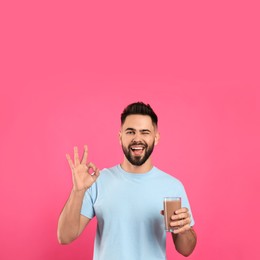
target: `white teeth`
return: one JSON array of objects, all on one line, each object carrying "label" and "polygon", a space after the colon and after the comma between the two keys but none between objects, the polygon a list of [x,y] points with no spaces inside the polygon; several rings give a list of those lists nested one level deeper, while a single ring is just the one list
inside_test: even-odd
[{"label": "white teeth", "polygon": [[133,147],[130,149],[135,150],[143,150],[145,148],[141,147]]}]

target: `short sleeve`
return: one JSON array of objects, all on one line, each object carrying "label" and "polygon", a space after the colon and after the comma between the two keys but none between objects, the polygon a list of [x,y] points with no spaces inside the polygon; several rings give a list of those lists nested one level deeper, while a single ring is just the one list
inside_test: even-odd
[{"label": "short sleeve", "polygon": [[91,219],[95,216],[94,203],[96,201],[97,193],[97,187],[95,182],[85,193],[83,200],[81,211],[81,215],[82,215],[90,219]]},{"label": "short sleeve", "polygon": [[182,199],[182,207],[185,207],[189,209],[189,212],[191,216],[191,222],[190,224],[192,227],[195,223],[192,212],[188,198],[188,197],[185,190],[184,186],[181,183],[180,187],[180,191]]}]

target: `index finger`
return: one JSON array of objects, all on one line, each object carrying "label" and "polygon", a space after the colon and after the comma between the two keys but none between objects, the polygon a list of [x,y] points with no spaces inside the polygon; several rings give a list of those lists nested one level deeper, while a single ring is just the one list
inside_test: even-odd
[{"label": "index finger", "polygon": [[188,208],[184,207],[184,208],[179,209],[175,211],[175,214],[186,213],[189,211]]}]

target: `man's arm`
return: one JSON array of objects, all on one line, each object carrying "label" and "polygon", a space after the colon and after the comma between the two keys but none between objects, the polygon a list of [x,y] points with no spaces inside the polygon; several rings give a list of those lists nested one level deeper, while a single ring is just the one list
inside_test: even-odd
[{"label": "man's arm", "polygon": [[68,200],[65,205],[60,216],[58,223],[58,231],[57,229],[58,241],[62,244],[67,244],[71,242],[79,236],[88,223],[89,223],[90,219],[81,215],[81,209],[85,192],[96,181],[99,176],[99,171],[94,164],[90,163],[87,164],[87,160],[88,152],[87,146],[84,146],[84,151],[82,160],[80,161],[77,147],[74,147],[74,163],[68,154],[66,156],[72,172],[73,188]]},{"label": "man's arm", "polygon": [[189,256],[193,251],[196,245],[197,240],[197,236],[194,230],[190,225],[191,221],[191,218],[187,208],[182,208],[178,210],[176,210],[174,215],[170,216],[173,221],[169,224],[172,226],[176,228],[172,234],[174,244],[177,251],[184,256]]},{"label": "man's arm", "polygon": [[57,232],[58,240],[60,244],[68,244],[74,240],[79,236],[86,226],[89,223],[90,219],[81,215],[80,213],[85,192],[85,190],[80,190],[82,191],[72,191],[69,198],[64,207],[59,218],[58,224],[58,228]]},{"label": "man's arm", "polygon": [[181,254],[184,256],[189,256],[193,251],[196,245],[197,239],[196,233],[195,232],[193,228],[191,227],[190,229],[178,234],[176,234],[172,233],[172,235],[176,250]]}]

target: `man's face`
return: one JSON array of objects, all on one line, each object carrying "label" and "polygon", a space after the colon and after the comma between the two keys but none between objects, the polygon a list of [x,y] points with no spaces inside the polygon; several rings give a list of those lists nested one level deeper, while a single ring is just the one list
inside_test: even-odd
[{"label": "man's face", "polygon": [[127,159],[132,165],[139,166],[143,165],[145,163],[152,153],[155,144],[157,144],[159,135],[156,128],[152,123],[152,119],[148,116],[142,115],[131,115],[127,116],[125,121],[121,128],[120,137],[120,142],[122,146],[123,151]]}]

